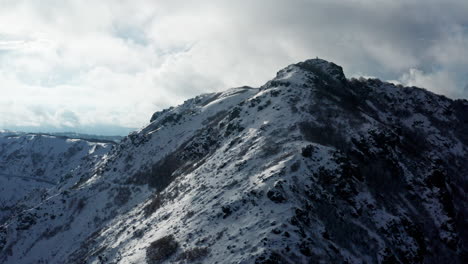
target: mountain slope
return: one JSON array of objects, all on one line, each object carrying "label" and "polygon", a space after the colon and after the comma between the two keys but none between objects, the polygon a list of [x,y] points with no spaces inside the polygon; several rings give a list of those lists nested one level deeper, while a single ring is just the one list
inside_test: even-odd
[{"label": "mountain slope", "polygon": [[466,212],[468,125],[468,102],[462,99],[454,101],[418,88],[399,87],[376,80],[347,80],[339,66],[319,58],[288,66],[279,72],[275,78],[259,88],[240,87],[225,92],[198,96],[177,107],[155,113],[147,127],[128,136],[99,161],[75,168],[62,184],[49,191],[51,195],[22,214],[11,218],[0,230],[0,261],[11,263],[188,263],[196,261],[207,263],[365,263],[463,263],[467,255]]},{"label": "mountain slope", "polygon": [[29,206],[21,203],[35,203],[39,200],[47,196],[47,189],[57,185],[60,181],[64,181],[70,171],[81,164],[85,161],[97,160],[103,156],[110,148],[113,144],[106,142],[89,141],[41,134],[30,134],[10,132],[5,131],[0,133],[0,193],[0,221],[1,223],[15,211],[19,211]]}]

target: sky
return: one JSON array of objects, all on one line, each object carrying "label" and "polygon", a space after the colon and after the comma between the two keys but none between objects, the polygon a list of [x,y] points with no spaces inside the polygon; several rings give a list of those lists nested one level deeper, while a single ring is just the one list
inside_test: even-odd
[{"label": "sky", "polygon": [[418,86],[454,99],[468,97],[468,1],[464,0],[287,0],[186,1],[170,0],[0,0],[0,128],[33,132],[73,131],[96,134],[124,134],[147,125],[153,112],[178,104],[201,93],[214,92],[245,85],[257,87],[274,77],[277,71],[290,64],[317,57],[332,61],[343,67],[347,77],[374,77],[411,86]]}]

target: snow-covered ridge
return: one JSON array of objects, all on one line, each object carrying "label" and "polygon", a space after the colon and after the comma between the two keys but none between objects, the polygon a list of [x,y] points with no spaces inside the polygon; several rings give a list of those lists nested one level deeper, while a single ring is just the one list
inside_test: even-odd
[{"label": "snow-covered ridge", "polygon": [[80,165],[85,161],[98,160],[108,151],[114,143],[112,142],[99,142],[96,140],[89,141],[80,139],[73,139],[62,136],[56,136],[44,134],[24,133],[5,131],[0,132],[0,193],[0,219],[4,219],[13,213],[21,210],[25,206],[20,203],[25,203],[36,202],[46,196],[47,190],[63,181],[67,174],[72,170]]},{"label": "snow-covered ridge", "polygon": [[340,66],[318,58],[286,67],[261,88],[239,87],[220,93],[202,95],[186,101],[182,105],[155,113],[148,126],[127,136],[99,160],[82,163],[69,172],[62,183],[49,190],[44,198],[22,213],[11,218],[0,227],[0,262],[9,263],[313,263],[462,263],[467,251],[466,225],[467,213],[465,203],[468,169],[465,165],[468,158],[468,104],[466,100],[453,100],[416,88],[401,87],[375,80],[347,80]]}]

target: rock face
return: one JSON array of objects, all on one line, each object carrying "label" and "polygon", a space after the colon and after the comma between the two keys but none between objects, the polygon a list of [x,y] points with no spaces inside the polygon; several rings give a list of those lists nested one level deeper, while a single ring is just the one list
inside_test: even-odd
[{"label": "rock face", "polygon": [[317,58],[289,66],[279,72],[275,78],[259,88],[240,87],[223,92],[198,96],[177,107],[153,114],[149,125],[140,131],[130,134],[98,161],[80,166],[71,171],[62,184],[49,189],[47,198],[5,222],[0,228],[0,263],[344,263],[465,263],[467,256],[467,210],[466,201],[468,166],[468,101],[452,100],[415,87],[402,87],[372,79],[346,79],[340,66]]}]

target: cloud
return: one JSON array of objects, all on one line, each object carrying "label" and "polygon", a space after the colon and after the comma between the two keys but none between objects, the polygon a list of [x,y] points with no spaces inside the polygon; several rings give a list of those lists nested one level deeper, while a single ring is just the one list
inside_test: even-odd
[{"label": "cloud", "polygon": [[179,103],[199,93],[218,91],[231,87],[244,85],[259,86],[275,75],[276,71],[289,64],[316,56],[333,61],[343,66],[348,77],[363,74],[389,80],[398,80],[404,84],[422,86],[435,92],[458,98],[467,98],[468,68],[468,2],[451,0],[444,1],[362,0],[340,1],[336,0],[294,1],[267,0],[247,1],[212,1],[202,0],[195,2],[174,0],[68,1],[48,0],[42,1],[4,0],[0,13],[0,127],[10,127],[19,125],[57,128],[101,126],[141,127],[147,123],[153,111]]},{"label": "cloud", "polygon": [[430,73],[426,73],[420,70],[416,69],[410,69],[408,73],[406,73],[400,78],[400,82],[408,86],[412,86],[423,87],[439,94],[442,94],[454,96],[460,96],[463,91],[457,88],[457,86],[454,81],[454,76],[448,72],[442,71]]}]

